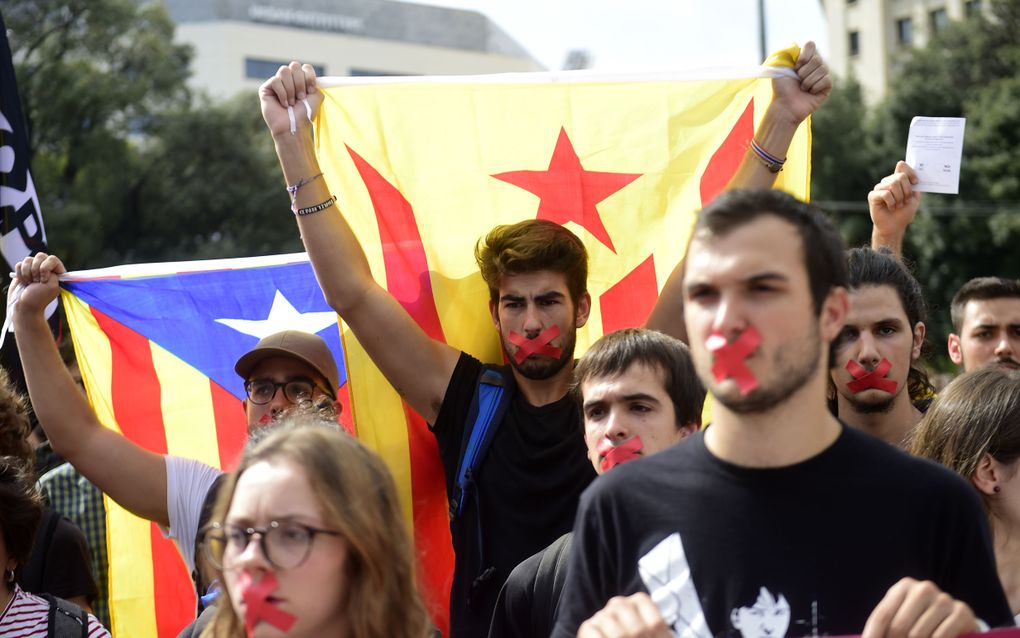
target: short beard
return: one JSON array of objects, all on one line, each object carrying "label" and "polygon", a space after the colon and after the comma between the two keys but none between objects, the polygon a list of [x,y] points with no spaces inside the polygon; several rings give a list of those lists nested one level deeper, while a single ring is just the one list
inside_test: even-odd
[{"label": "short beard", "polygon": [[713,392],[713,397],[729,410],[738,414],[749,414],[765,412],[783,403],[807,383],[819,368],[821,350],[820,335],[816,325],[803,343],[809,348],[805,356],[800,355],[804,351],[798,347],[794,354],[796,361],[788,361],[783,349],[778,350],[774,358],[772,367],[778,380],[772,386],[767,388],[760,385],[745,396],[731,397],[723,397]]},{"label": "short beard", "polygon": [[504,354],[512,367],[523,377],[530,380],[541,381],[552,377],[559,373],[573,358],[576,341],[576,326],[565,335],[560,357],[556,359],[540,356],[534,359],[526,358],[522,363],[518,363],[515,358],[511,355],[506,337],[501,335],[501,343]]},{"label": "short beard", "polygon": [[891,411],[899,394],[874,402],[866,402],[857,400],[855,397],[846,397],[849,404],[853,410],[860,414],[882,414]]}]

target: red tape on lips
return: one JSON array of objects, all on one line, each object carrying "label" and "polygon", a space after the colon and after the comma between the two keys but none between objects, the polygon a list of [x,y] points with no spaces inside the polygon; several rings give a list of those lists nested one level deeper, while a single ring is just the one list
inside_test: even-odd
[{"label": "red tape on lips", "polygon": [[278,581],[271,572],[266,573],[258,582],[252,582],[250,575],[246,572],[239,577],[239,586],[245,605],[245,623],[248,636],[252,636],[257,622],[264,621],[284,632],[288,631],[296,620],[295,616],[278,608],[272,603],[267,600],[272,592],[278,587]]},{"label": "red tape on lips", "polygon": [[873,370],[869,371],[855,360],[851,359],[847,363],[846,368],[855,380],[847,383],[848,389],[855,394],[871,388],[882,390],[891,394],[895,392],[898,386],[896,381],[884,378],[892,368],[891,362],[887,359],[883,359]]},{"label": "red tape on lips", "polygon": [[597,446],[596,451],[603,459],[601,462],[601,469],[605,472],[620,464],[634,460],[640,456],[636,453],[643,449],[643,443],[639,436],[635,436],[616,446],[608,439],[603,438]]},{"label": "red tape on lips", "polygon": [[753,326],[749,326],[732,342],[727,342],[724,336],[717,332],[709,336],[705,343],[707,349],[713,353],[715,360],[712,371],[718,383],[730,377],[736,381],[742,395],[748,394],[758,386],[758,381],[745,363],[746,359],[751,356],[761,343],[761,336]]},{"label": "red tape on lips", "polygon": [[510,332],[507,339],[519,348],[513,357],[519,365],[532,354],[537,354],[557,359],[562,355],[562,349],[548,344],[559,335],[561,331],[557,325],[552,325],[533,339],[528,339],[517,332]]}]

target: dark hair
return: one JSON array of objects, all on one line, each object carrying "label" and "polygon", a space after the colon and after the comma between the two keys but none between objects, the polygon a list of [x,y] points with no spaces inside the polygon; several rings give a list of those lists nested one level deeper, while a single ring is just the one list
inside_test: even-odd
[{"label": "dark hair", "polygon": [[499,225],[492,229],[475,247],[475,258],[482,276],[490,291],[490,299],[498,301],[500,280],[502,276],[546,270],[563,273],[566,277],[568,289],[575,305],[587,290],[588,258],[587,251],[579,238],[567,229],[551,221],[532,219],[509,225]]},{"label": "dark hair", "polygon": [[665,389],[672,401],[678,428],[690,424],[700,425],[706,391],[699,380],[687,346],[677,339],[653,330],[630,328],[610,333],[597,340],[578,362],[574,370],[572,392],[579,404],[583,403],[581,388],[586,381],[595,378],[614,378],[620,376],[635,363],[641,363],[661,373]]},{"label": "dark hair", "polygon": [[42,511],[42,497],[36,488],[30,465],[23,459],[12,456],[0,456],[0,523],[7,552],[15,558],[19,570],[27,561],[31,552]]},{"label": "dark hair", "polygon": [[0,367],[0,455],[9,456],[15,456],[23,460],[28,468],[32,469],[34,465],[34,457],[28,438],[31,431],[31,426],[27,401],[15,388],[6,370]]},{"label": "dark hair", "polygon": [[723,192],[702,210],[691,237],[701,234],[724,236],[732,231],[765,215],[770,215],[780,218],[795,227],[801,240],[804,261],[816,313],[820,313],[824,301],[833,288],[847,285],[847,275],[843,241],[837,229],[820,209],[811,204],[803,202],[782,191],[762,189],[740,189]]},{"label": "dark hair", "polygon": [[970,300],[986,300],[1002,298],[1020,298],[1020,280],[1010,279],[999,277],[978,277],[968,281],[956,292],[951,303],[951,318],[954,330],[957,334],[961,332],[963,325],[965,306]]},{"label": "dark hair", "polygon": [[[909,324],[908,329],[912,332],[918,322],[923,323],[927,317],[927,306],[921,286],[905,264],[898,259],[885,247],[875,250],[868,247],[847,249],[846,256],[848,275],[848,289],[855,290],[868,286],[891,286],[896,292]],[[926,403],[934,395],[935,389],[924,370],[912,362],[909,370],[907,382],[909,395],[913,401]],[[830,345],[830,364],[835,361],[834,352],[840,340],[836,339]],[[922,346],[922,355],[928,354],[927,341]]]},{"label": "dark hair", "polygon": [[[1020,459],[1020,371],[986,367],[957,377],[943,389],[912,434],[909,448],[913,454],[933,459],[969,479],[973,477],[982,458],[987,454],[1003,465],[1009,465]],[[994,500],[984,496],[986,511],[993,511]]]}]

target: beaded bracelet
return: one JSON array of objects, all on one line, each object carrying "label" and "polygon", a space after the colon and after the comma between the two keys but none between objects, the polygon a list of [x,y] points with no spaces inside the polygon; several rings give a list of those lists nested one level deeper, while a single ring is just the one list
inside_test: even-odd
[{"label": "beaded bracelet", "polygon": [[304,208],[301,208],[294,211],[296,215],[303,216],[313,214],[319,212],[328,208],[334,204],[336,200],[336,196],[331,196],[330,198],[316,205]]},{"label": "beaded bracelet", "polygon": [[296,202],[296,196],[299,189],[303,186],[310,183],[323,176],[322,172],[321,172],[307,179],[301,178],[296,184],[287,186],[286,188],[291,200],[291,210],[296,213],[297,209]]}]

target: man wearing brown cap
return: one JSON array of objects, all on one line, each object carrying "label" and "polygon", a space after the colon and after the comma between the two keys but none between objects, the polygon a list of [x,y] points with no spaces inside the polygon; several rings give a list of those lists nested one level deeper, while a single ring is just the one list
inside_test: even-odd
[{"label": "man wearing brown cap", "polygon": [[[156,522],[176,543],[190,571],[194,572],[195,541],[204,502],[221,471],[198,461],[150,452],[102,425],[64,366],[44,316],[44,309],[58,294],[57,276],[66,271],[59,258],[41,253],[16,265],[15,281],[26,286],[12,312],[17,341],[32,404],[54,450],[116,502],[138,516]],[[245,381],[247,399],[243,402],[249,433],[273,423],[286,411],[296,406],[309,406],[334,418],[341,411],[336,396],[339,380],[337,365],[325,342],[318,336],[293,330],[267,335],[250,351],[239,358],[234,369]]]}]

